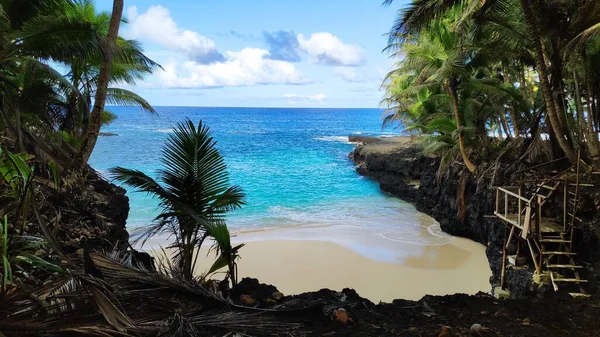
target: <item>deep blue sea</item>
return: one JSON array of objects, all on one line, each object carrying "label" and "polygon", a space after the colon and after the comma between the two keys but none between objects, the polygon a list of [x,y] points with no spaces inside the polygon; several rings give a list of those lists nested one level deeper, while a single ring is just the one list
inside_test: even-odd
[{"label": "deep blue sea", "polygon": [[[101,131],[119,134],[111,137],[100,137],[89,164],[105,176],[108,169],[117,166],[139,169],[152,176],[158,167],[163,143],[174,125],[187,117],[194,121],[203,120],[211,129],[230,171],[231,183],[241,186],[247,195],[245,208],[230,214],[227,222],[231,228],[247,229],[311,225],[342,226],[366,228],[392,239],[413,241],[422,236],[423,221],[434,225],[433,219],[425,218],[410,205],[381,192],[375,182],[358,175],[348,156],[354,146],[347,141],[348,135],[395,135],[398,130],[381,130],[381,110],[373,109],[243,108],[177,107],[157,107],[158,115],[147,114],[135,108],[121,107],[109,107],[119,118]],[[155,200],[146,195],[129,191],[131,209],[128,221],[128,227],[137,227],[149,224],[158,213]]]}]

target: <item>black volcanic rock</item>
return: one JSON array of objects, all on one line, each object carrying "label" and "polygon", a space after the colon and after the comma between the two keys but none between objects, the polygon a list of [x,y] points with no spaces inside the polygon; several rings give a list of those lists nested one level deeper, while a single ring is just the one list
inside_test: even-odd
[{"label": "black volcanic rock", "polygon": [[[501,163],[500,174],[494,175],[495,182],[491,182],[489,177],[483,176],[475,178],[460,165],[450,166],[440,178],[437,172],[440,164],[438,159],[422,155],[420,147],[414,143],[404,143],[386,139],[366,144],[358,145],[348,157],[357,165],[357,173],[373,178],[379,183],[381,190],[413,203],[418,210],[431,216],[439,222],[442,230],[449,234],[474,240],[486,246],[486,253],[492,273],[491,282],[491,289],[499,285],[502,266],[502,250],[506,227],[492,215],[495,205],[495,191],[492,186],[516,185],[510,174],[510,165]],[[598,237],[600,222],[595,215],[592,220],[576,229],[575,236],[578,238],[573,248],[579,258],[593,266],[600,266],[600,241]],[[514,298],[533,296],[548,296],[554,292],[549,292],[547,287],[540,287],[532,282],[533,267],[508,268],[505,275],[506,284]],[[458,195],[459,181],[463,175],[467,175],[464,189],[465,211],[463,220],[458,217]],[[583,278],[590,280],[587,292],[595,292],[598,285],[598,276],[585,267],[581,272]]]}]

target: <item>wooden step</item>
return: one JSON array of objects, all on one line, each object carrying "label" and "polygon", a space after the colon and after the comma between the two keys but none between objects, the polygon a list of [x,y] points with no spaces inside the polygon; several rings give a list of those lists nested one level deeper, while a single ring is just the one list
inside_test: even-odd
[{"label": "wooden step", "polygon": [[545,199],[549,198],[549,195],[545,195],[537,193],[534,194],[534,195],[542,198]]},{"label": "wooden step", "polygon": [[586,187],[592,187],[595,185],[591,184],[586,184],[582,183],[578,184],[570,183],[569,186],[573,186]]},{"label": "wooden step", "polygon": [[546,266],[547,268],[560,269],[580,269],[584,267],[578,265],[564,264],[550,264]]},{"label": "wooden step", "polygon": [[560,238],[543,238],[539,241],[542,243],[570,243],[571,241]]},{"label": "wooden step", "polygon": [[570,293],[568,294],[574,298],[588,298],[592,296],[590,294],[580,293]]},{"label": "wooden step", "polygon": [[567,212],[567,214],[571,217],[573,217],[577,220],[581,222],[582,222],[584,221],[580,218],[576,216],[575,216],[571,213]]},{"label": "wooden step", "polygon": [[577,254],[572,252],[558,251],[546,251],[541,253],[544,255],[577,255]]},{"label": "wooden step", "polygon": [[561,282],[578,283],[586,283],[589,281],[587,280],[572,278],[553,278],[553,281],[556,282]]},{"label": "wooden step", "polygon": [[543,185],[538,185],[539,187],[554,191],[556,190],[556,187],[554,187],[542,184]]}]

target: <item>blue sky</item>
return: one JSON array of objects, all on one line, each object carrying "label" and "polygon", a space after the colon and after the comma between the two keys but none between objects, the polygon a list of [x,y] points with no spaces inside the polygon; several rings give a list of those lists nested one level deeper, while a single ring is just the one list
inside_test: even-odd
[{"label": "blue sky", "polygon": [[[397,1],[392,7],[381,7],[381,0],[305,0],[299,1],[249,0],[125,0],[125,15],[130,23],[121,27],[121,36],[141,41],[147,54],[166,69],[157,72],[139,84],[134,90],[149,100],[152,105],[295,107],[378,107],[382,94],[379,90],[382,78],[394,63],[382,51],[386,44],[385,34],[392,25],[396,11],[404,1]],[[111,11],[112,0],[96,0],[99,10]]]}]

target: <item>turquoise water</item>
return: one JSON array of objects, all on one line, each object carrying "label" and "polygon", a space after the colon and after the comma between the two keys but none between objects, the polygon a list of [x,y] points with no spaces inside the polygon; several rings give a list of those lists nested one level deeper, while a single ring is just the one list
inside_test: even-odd
[{"label": "turquoise water", "polygon": [[[210,126],[221,153],[225,156],[233,183],[241,186],[247,195],[245,208],[230,214],[227,221],[231,228],[248,229],[310,225],[343,226],[347,228],[368,228],[390,239],[414,241],[422,235],[423,217],[410,205],[380,192],[376,183],[357,174],[348,156],[354,146],[346,141],[349,135],[383,135],[397,134],[398,130],[381,130],[381,109],[313,109],[158,107],[158,116],[146,114],[134,108],[111,107],[111,111],[118,115],[118,119],[102,131],[115,133],[119,136],[100,138],[90,161],[91,165],[103,175],[111,167],[120,166],[139,169],[152,176],[158,167],[162,144],[174,125],[188,116],[195,122],[201,119]],[[129,191],[131,208],[127,227],[137,227],[149,224],[158,213],[155,200],[146,195]],[[428,219],[428,225],[435,223]]]}]

